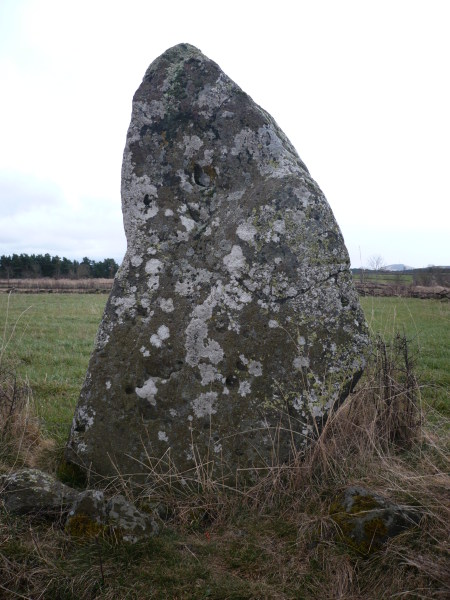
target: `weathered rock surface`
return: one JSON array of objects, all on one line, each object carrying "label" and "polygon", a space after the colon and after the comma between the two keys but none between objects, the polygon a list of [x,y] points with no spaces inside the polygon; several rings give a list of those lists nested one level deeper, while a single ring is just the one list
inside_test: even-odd
[{"label": "weathered rock surface", "polygon": [[103,492],[96,490],[86,490],[77,497],[69,513],[66,524],[66,530],[74,536],[93,536],[105,532],[119,539],[129,543],[135,543],[139,541],[158,534],[159,528],[152,515],[141,511],[133,504],[126,500],[125,496],[119,495],[115,496],[108,500],[104,496]]},{"label": "weathered rock surface", "polygon": [[348,256],[343,238],[325,197],[279,126],[209,59],[192,46],[183,43],[165,52],[151,64],[133,100],[133,110],[124,154],[122,176],[122,206],[128,248],[109,298],[74,418],[66,455],[67,459],[103,476],[120,472],[143,480],[152,474],[145,465],[164,456],[156,467],[195,476],[199,461],[225,475],[290,459],[293,448],[304,446],[333,405],[344,398],[363,369],[368,337],[365,322],[351,279]]},{"label": "weathered rock surface", "polygon": [[369,554],[379,549],[388,539],[397,535],[405,530],[418,524],[420,520],[420,514],[408,507],[400,506],[369,490],[358,486],[351,486],[332,504],[332,517],[339,526],[340,534],[346,543],[364,554]]},{"label": "weathered rock surface", "polygon": [[16,514],[23,514],[32,513],[47,516],[64,510],[71,505],[78,494],[78,492],[58,481],[50,475],[36,469],[23,469],[0,477],[0,499],[7,511]]},{"label": "weathered rock surface", "polygon": [[52,476],[37,469],[22,469],[0,477],[0,506],[13,514],[30,514],[48,518],[67,515],[66,530],[71,534],[82,537],[89,537],[104,533],[126,542],[133,543],[158,534],[159,527],[151,512],[143,512],[121,495],[117,495],[107,499],[102,491],[89,489],[84,491],[76,490],[60,482]]}]

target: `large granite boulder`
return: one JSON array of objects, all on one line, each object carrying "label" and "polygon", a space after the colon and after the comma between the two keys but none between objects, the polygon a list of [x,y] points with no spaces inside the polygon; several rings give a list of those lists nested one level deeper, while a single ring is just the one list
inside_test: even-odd
[{"label": "large granite boulder", "polygon": [[120,473],[140,480],[152,475],[152,468],[189,478],[203,472],[226,476],[286,461],[313,436],[331,408],[344,399],[364,367],[368,333],[349,270],[349,260],[344,241],[326,199],[290,143],[269,114],[254,103],[218,66],[193,46],[181,44],[170,49],[152,63],[133,99],[133,110],[124,153],[122,176],[122,208],[128,248],[107,304],[76,411],[67,449],[66,459],[102,476]]}]

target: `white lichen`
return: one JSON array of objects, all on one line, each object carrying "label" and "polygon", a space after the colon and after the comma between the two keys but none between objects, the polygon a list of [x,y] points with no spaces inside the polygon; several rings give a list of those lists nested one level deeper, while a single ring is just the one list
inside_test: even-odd
[{"label": "white lichen", "polygon": [[148,206],[146,211],[145,214],[146,219],[148,219],[152,218],[158,214],[159,210],[158,206],[156,202],[157,201],[152,201]]},{"label": "white lichen", "polygon": [[162,346],[162,341],[157,334],[152,334],[150,338],[150,342],[154,347],[159,348]]},{"label": "white lichen", "polygon": [[164,341],[170,337],[170,332],[168,327],[164,325],[161,325],[158,329],[156,334],[152,334],[150,338],[150,343],[154,346],[158,348],[162,346]]},{"label": "white lichen", "polygon": [[198,366],[201,376],[201,385],[205,386],[216,381],[221,381],[222,377],[221,373],[211,364],[200,363]]},{"label": "white lichen", "polygon": [[201,289],[203,285],[209,283],[213,275],[211,272],[205,269],[197,269],[188,264],[183,264],[183,277],[181,281],[176,281],[175,288],[176,293],[182,296],[190,296]]},{"label": "white lichen", "polygon": [[195,221],[192,219],[181,215],[180,218],[181,222],[188,232],[192,231],[195,227]]},{"label": "white lichen", "polygon": [[193,186],[192,185],[189,181],[188,176],[184,171],[185,170],[178,170],[176,173],[180,180],[180,188],[185,192],[190,194],[193,190]]},{"label": "white lichen", "polygon": [[212,364],[216,365],[223,360],[224,353],[218,342],[208,338],[208,328],[206,322],[199,318],[193,318],[190,322],[186,330],[186,362],[192,366],[197,366],[202,358],[209,360]]},{"label": "white lichen", "polygon": [[304,403],[301,395],[294,397],[292,404],[293,408],[298,412],[302,412],[304,408]]},{"label": "white lichen", "polygon": [[145,272],[150,275],[156,275],[160,273],[163,267],[163,263],[160,260],[156,259],[151,259],[146,263],[145,268]]},{"label": "white lichen", "polygon": [[230,86],[230,81],[226,75],[221,72],[217,80],[212,84],[207,82],[204,87],[200,92],[198,96],[197,102],[196,102],[201,109],[199,113],[209,119],[217,110],[230,96],[231,91]]},{"label": "white lichen", "polygon": [[161,298],[159,300],[160,307],[162,311],[166,313],[170,313],[174,311],[174,306],[172,298],[165,299]]},{"label": "white lichen", "polygon": [[257,234],[257,229],[251,223],[245,222],[239,225],[236,231],[237,236],[244,241],[251,243],[254,239]]},{"label": "white lichen", "polygon": [[143,258],[142,257],[138,255],[133,255],[130,261],[133,267],[138,267],[142,264],[143,260]]},{"label": "white lichen", "polygon": [[213,392],[208,392],[200,394],[198,398],[194,400],[191,404],[194,414],[198,418],[207,417],[217,412],[215,405],[217,398],[217,393]]},{"label": "white lichen", "polygon": [[243,397],[251,393],[251,385],[249,381],[243,381],[241,382],[240,383],[238,393]]},{"label": "white lichen", "polygon": [[262,363],[258,361],[252,360],[251,360],[248,367],[248,370],[250,374],[256,377],[258,377],[262,375]]},{"label": "white lichen", "polygon": [[91,428],[94,423],[94,418],[96,414],[95,410],[90,407],[80,405],[76,411],[75,418],[79,426],[81,425],[85,432],[86,431]]},{"label": "white lichen", "polygon": [[158,391],[155,382],[159,379],[150,377],[143,385],[142,387],[136,387],[135,390],[136,393],[140,398],[148,400],[151,405],[156,406],[156,402],[155,397]]},{"label": "white lichen", "polygon": [[227,198],[228,201],[233,203],[238,201],[241,200],[245,193],[245,190],[240,190],[233,192],[228,195]]},{"label": "white lichen", "polygon": [[114,298],[111,303],[116,307],[115,311],[120,323],[122,322],[122,318],[124,314],[129,313],[136,307],[136,300],[134,295],[129,296],[115,297]]},{"label": "white lichen", "polygon": [[159,285],[160,279],[158,275],[152,275],[148,277],[147,282],[147,286],[150,292],[151,291],[156,291],[159,287]]},{"label": "white lichen", "polygon": [[282,220],[276,220],[273,224],[273,230],[276,232],[280,234],[285,234],[286,232],[286,225],[284,219],[280,219]]},{"label": "white lichen", "polygon": [[237,278],[239,278],[247,266],[245,258],[242,251],[241,247],[237,245],[233,245],[230,253],[223,258],[223,262],[226,268],[231,275]]},{"label": "white lichen", "polygon": [[165,340],[169,338],[170,337],[170,333],[169,328],[165,325],[161,325],[158,329],[158,336],[159,336],[161,340]]},{"label": "white lichen", "polygon": [[77,453],[82,454],[86,453],[87,451],[87,445],[85,442],[81,441],[80,440],[77,444],[76,449],[77,449]]}]

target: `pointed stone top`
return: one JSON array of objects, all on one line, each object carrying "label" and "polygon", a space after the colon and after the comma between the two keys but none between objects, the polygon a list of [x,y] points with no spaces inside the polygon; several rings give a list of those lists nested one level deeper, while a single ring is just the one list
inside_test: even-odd
[{"label": "pointed stone top", "polygon": [[168,67],[170,65],[174,65],[186,62],[188,60],[194,58],[198,58],[206,60],[210,60],[196,47],[187,43],[180,43],[168,49],[152,62],[148,68],[143,79],[144,82],[151,78],[152,74],[159,69]]}]

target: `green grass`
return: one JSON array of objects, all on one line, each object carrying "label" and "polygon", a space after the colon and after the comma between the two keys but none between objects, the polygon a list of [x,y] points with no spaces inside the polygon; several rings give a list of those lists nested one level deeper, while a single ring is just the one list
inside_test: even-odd
[{"label": "green grass", "polygon": [[76,402],[83,382],[96,333],[107,298],[101,295],[75,294],[0,294],[0,337],[3,341],[5,358],[13,358],[20,376],[27,379],[32,389],[38,413],[43,420],[50,434],[61,441],[66,438]]},{"label": "green grass", "polygon": [[[96,333],[106,301],[104,295],[72,294],[16,294],[11,296],[0,294],[0,331],[6,343],[6,356],[14,355],[17,361],[19,375],[29,380],[40,416],[51,435],[62,443],[66,438],[76,402],[83,382]],[[395,331],[406,332],[416,356],[424,400],[442,412],[449,411],[450,368],[450,305],[439,301],[403,298],[377,298],[367,297],[360,300],[372,332],[381,334],[386,340],[394,335]]]},{"label": "green grass", "polygon": [[[380,283],[396,285],[412,285],[414,282],[412,273],[401,273],[403,272],[389,273],[384,272],[378,273],[364,271],[363,276],[363,281],[373,283]],[[360,273],[354,275],[355,281],[360,281]]]},{"label": "green grass", "polygon": [[422,398],[433,407],[441,412],[449,413],[450,407],[449,397],[450,383],[450,304],[446,302],[406,298],[382,297],[365,297],[360,300],[372,333],[379,334],[386,340],[392,339],[396,331],[405,333],[416,361],[419,381],[422,387]]}]

